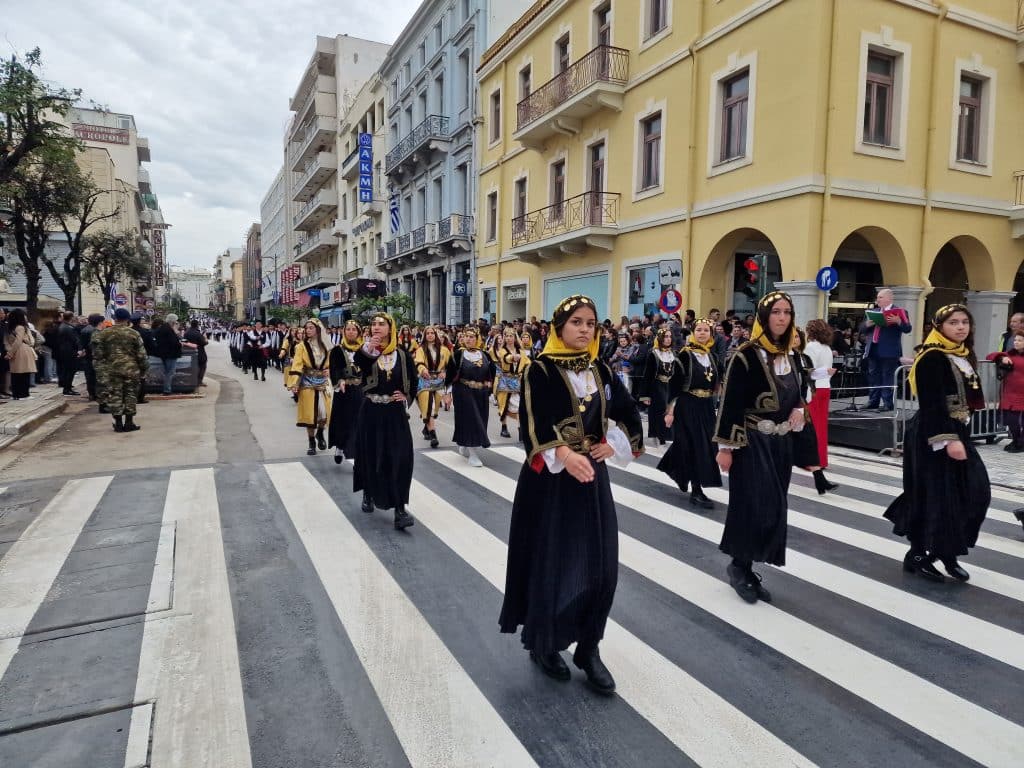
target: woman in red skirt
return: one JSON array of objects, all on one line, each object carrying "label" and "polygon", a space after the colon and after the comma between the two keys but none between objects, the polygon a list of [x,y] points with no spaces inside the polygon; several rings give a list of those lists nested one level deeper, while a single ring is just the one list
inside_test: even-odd
[{"label": "woman in red skirt", "polygon": [[813,382],[813,396],[808,405],[808,409],[816,435],[819,461],[819,467],[813,471],[816,488],[820,494],[837,487],[825,478],[824,470],[828,465],[828,426],[830,395],[830,378],[837,371],[833,366],[833,354],[830,346],[833,334],[831,327],[822,319],[815,319],[808,322],[805,329],[807,343],[803,353],[811,360],[810,376]]}]

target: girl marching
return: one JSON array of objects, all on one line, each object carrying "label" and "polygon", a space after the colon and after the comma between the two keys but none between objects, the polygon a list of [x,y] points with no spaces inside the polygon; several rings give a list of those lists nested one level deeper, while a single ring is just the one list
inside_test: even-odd
[{"label": "girl marching", "polygon": [[447,367],[451,356],[450,350],[444,345],[437,329],[433,326],[427,326],[423,334],[423,342],[416,350],[413,357],[416,367],[418,378],[417,402],[423,424],[422,436],[429,440],[432,448],[438,448],[439,442],[436,433],[435,423],[441,402],[447,397],[445,393],[445,379]]},{"label": "girl marching", "polygon": [[672,331],[665,325],[657,334],[654,347],[647,359],[643,381],[641,401],[648,405],[648,437],[657,439],[659,444],[664,445],[671,432],[665,423],[664,418],[668,408],[669,396],[669,384],[676,370],[677,359],[672,349]]},{"label": "girl marching", "polygon": [[503,331],[500,346],[496,347],[492,353],[492,358],[497,366],[496,395],[499,416],[501,423],[501,437],[507,438],[511,437],[507,424],[508,417],[518,422],[520,405],[520,386],[521,376],[529,364],[530,360],[513,328],[509,327]]},{"label": "girl marching", "polygon": [[718,388],[719,374],[718,365],[712,352],[712,322],[706,319],[696,320],[688,343],[679,354],[678,363],[671,384],[672,399],[664,418],[665,425],[673,430],[673,443],[658,464],[658,469],[668,474],[684,492],[689,488],[691,504],[706,509],[713,509],[713,503],[703,492],[703,487],[718,487],[722,486],[720,470],[715,460],[713,438],[715,427],[715,414],[712,396]]},{"label": "girl marching", "polygon": [[330,379],[335,391],[328,432],[328,446],[335,449],[334,462],[340,464],[347,458],[354,459],[355,453],[356,428],[363,399],[361,371],[355,361],[355,355],[362,346],[361,329],[355,321],[349,320],[344,327],[339,344],[331,349],[329,360]]},{"label": "girl marching", "polygon": [[319,320],[312,319],[305,324],[304,340],[294,344],[291,352],[292,362],[287,379],[290,391],[297,396],[297,426],[306,428],[308,443],[307,455],[316,455],[317,449],[326,450],[327,444],[323,433],[330,417],[331,405],[331,388],[328,369],[330,346],[324,327]]},{"label": "girl marching", "polygon": [[470,466],[479,467],[483,465],[475,449],[491,447],[487,433],[488,403],[495,371],[493,362],[480,347],[480,332],[476,326],[467,326],[462,333],[462,347],[456,350],[448,364],[446,382],[451,387],[454,406],[454,431],[453,440],[459,447],[459,452],[468,459]]}]

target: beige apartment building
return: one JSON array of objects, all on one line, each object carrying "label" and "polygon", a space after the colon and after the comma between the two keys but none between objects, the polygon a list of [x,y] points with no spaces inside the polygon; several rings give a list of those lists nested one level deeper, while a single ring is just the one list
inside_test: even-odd
[{"label": "beige apartment building", "polygon": [[822,315],[824,295],[813,282],[820,267],[835,266],[840,282],[831,295],[831,311],[858,312],[880,285],[891,285],[920,328],[927,312],[952,300],[967,300],[979,319],[979,348],[991,346],[1013,301],[1024,302],[1024,197],[1020,172],[1024,167],[1024,51],[1018,0],[964,0],[956,5],[925,0],[619,0],[539,0],[483,55],[478,72],[481,158],[477,205],[477,307],[499,319],[548,314],[561,297],[580,290],[595,296],[603,316],[637,315],[655,310],[664,288],[679,288],[685,307],[751,310],[743,264],[752,255],[765,264],[768,280],[792,291],[801,321]]}]

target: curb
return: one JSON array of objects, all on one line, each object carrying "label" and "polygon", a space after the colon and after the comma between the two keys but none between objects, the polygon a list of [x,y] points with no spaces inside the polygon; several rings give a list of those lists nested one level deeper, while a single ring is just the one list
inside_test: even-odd
[{"label": "curb", "polygon": [[16,420],[0,423],[0,449],[6,447],[37,427],[41,423],[62,412],[67,408],[69,403],[63,399],[53,399],[43,404]]}]

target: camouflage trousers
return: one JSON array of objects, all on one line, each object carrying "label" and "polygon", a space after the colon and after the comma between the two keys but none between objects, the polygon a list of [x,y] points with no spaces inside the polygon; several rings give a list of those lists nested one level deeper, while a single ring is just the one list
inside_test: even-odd
[{"label": "camouflage trousers", "polygon": [[114,416],[135,415],[140,386],[140,376],[106,375],[108,376],[97,376],[98,398]]}]

